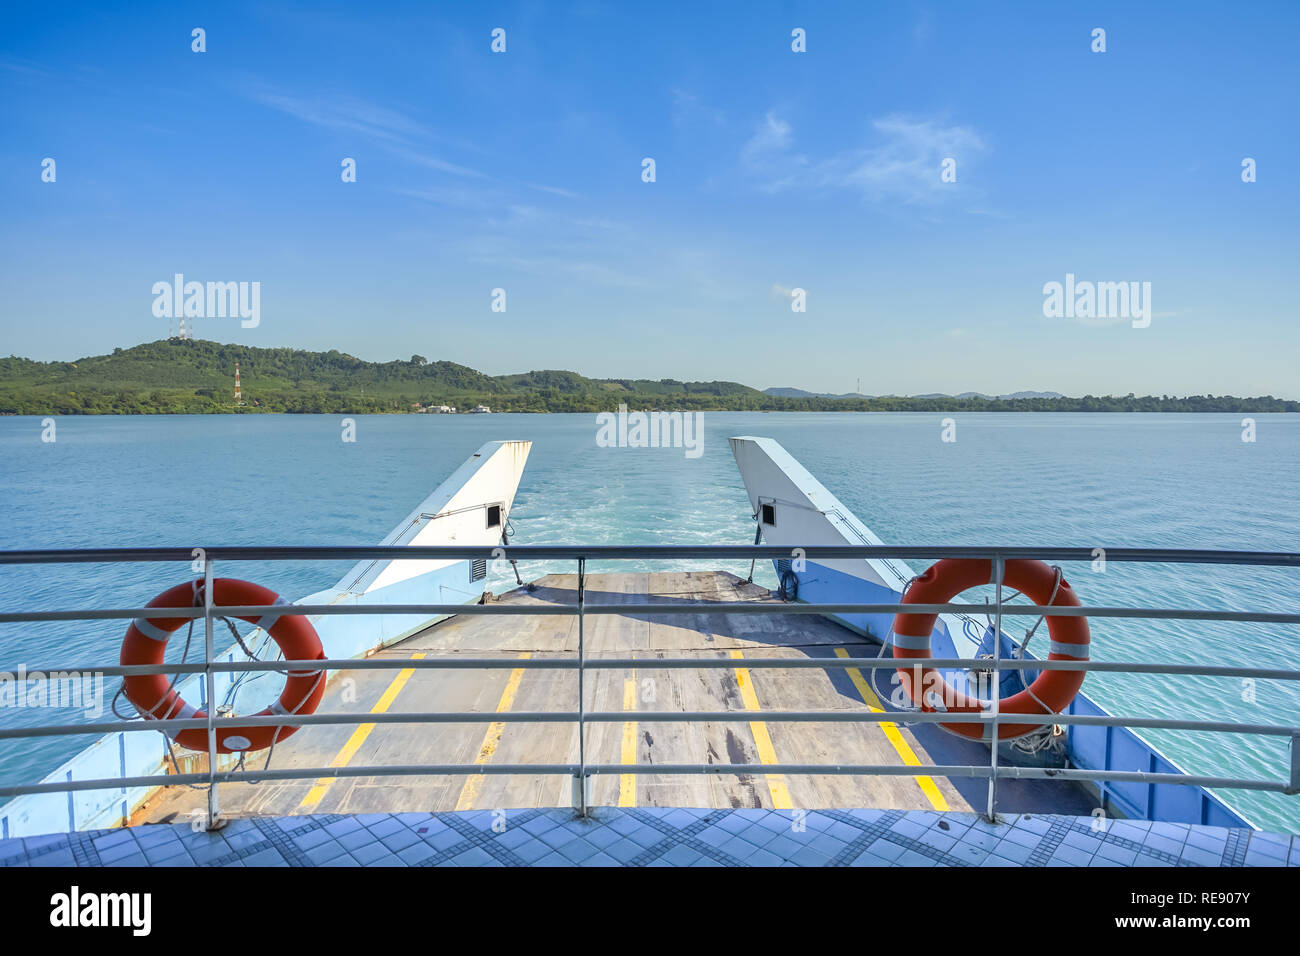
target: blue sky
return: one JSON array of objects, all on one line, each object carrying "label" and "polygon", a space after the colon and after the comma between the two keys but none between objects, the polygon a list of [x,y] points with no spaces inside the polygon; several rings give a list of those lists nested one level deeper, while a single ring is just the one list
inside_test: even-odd
[{"label": "blue sky", "polygon": [[[199,336],[258,345],[340,350],[378,361],[419,353],[497,373],[560,367],[600,376],[739,380],[754,385],[875,393],[1036,389],[1079,393],[1267,393],[1300,399],[1299,220],[1300,4],[900,3],[247,4],[7,5],[0,20],[0,353],[65,360],[165,336],[166,320],[153,317],[151,285],[182,271],[188,280],[261,282],[261,325],[200,319]],[[1044,317],[1043,286],[1070,273],[1085,280],[1151,282],[1151,326]],[[807,312],[792,313],[788,289],[806,289]],[[340,181],[342,158],[357,160],[357,183]],[[1256,159],[1258,182],[1241,182],[1242,158]],[[506,289],[507,312],[491,312],[491,289]],[[793,28],[807,30],[807,53],[791,52]],[[206,29],[207,52],[191,52],[192,28]],[[940,182],[940,163],[955,158],[957,182]],[[493,28],[506,29],[506,53],[490,51]],[[57,181],[41,182],[43,158],[56,159]],[[655,158],[657,181],[642,182],[642,158]],[[1091,52],[1095,27],[1106,29],[1106,53]]]}]

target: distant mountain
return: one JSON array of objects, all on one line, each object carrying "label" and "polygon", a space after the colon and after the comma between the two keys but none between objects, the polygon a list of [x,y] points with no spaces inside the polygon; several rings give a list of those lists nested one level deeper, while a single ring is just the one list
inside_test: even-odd
[{"label": "distant mountain", "polygon": [[[903,396],[919,399],[944,399],[948,398],[996,400],[1000,401],[1018,399],[1054,399],[1066,397],[1061,393],[1052,391],[1020,391],[996,396],[975,392],[965,392],[954,395],[949,393],[929,393],[910,396]],[[764,394],[776,397],[839,399],[895,398],[900,396],[892,395],[868,395],[857,393],[815,393],[792,387],[774,387],[764,389]]]},{"label": "distant mountain", "polygon": [[1065,397],[1062,393],[1051,391],[1019,391],[1013,393],[998,395],[991,395],[975,392],[965,392],[954,395],[946,393],[935,393],[913,396],[917,398],[946,398],[998,400],[1033,399],[1056,399]]},{"label": "distant mountain", "polygon": [[859,393],[817,393],[791,387],[773,387],[762,390],[764,394],[775,397],[801,398],[838,399],[869,399],[885,396],[870,395]]}]

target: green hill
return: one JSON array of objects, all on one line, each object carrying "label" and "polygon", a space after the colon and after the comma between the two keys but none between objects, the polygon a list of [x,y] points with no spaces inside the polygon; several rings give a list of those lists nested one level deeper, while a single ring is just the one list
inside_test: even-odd
[{"label": "green hill", "polygon": [[[415,357],[375,364],[344,353],[229,345],[203,340],[161,340],[71,362],[40,362],[18,357],[0,358],[0,414],[105,414],[279,412],[302,413],[362,413],[409,412],[419,405],[452,405],[464,410],[481,403],[501,412],[592,412],[612,410],[622,402],[632,409],[815,411],[1164,411],[1269,412],[1300,411],[1300,402],[1227,396],[1157,397],[1029,397],[1004,400],[979,396],[841,398],[768,394],[735,382],[588,378],[570,370],[539,370],[493,377],[459,364]],[[245,405],[236,407],[232,391],[238,362]]]},{"label": "green hill", "polygon": [[[494,377],[452,362],[428,360],[418,354],[405,361],[369,362],[338,351],[314,352],[284,348],[259,348],[200,340],[161,340],[71,362],[43,363],[16,357],[0,359],[0,414],[283,412],[407,412],[418,404],[445,404],[464,409],[483,402],[497,411],[600,411],[622,403],[686,408],[721,408],[720,398],[748,399],[757,407],[765,397],[755,389],[729,382],[687,383],[673,381],[593,380],[569,371],[546,370]],[[245,405],[236,407],[232,388],[238,363]]]}]

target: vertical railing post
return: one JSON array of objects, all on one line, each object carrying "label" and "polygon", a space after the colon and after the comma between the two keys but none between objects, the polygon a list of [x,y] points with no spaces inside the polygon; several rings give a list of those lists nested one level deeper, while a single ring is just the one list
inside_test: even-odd
[{"label": "vertical railing post", "polygon": [[1289,795],[1300,794],[1300,735],[1293,735],[1290,740],[1290,786],[1285,792]]},{"label": "vertical railing post", "polygon": [[995,555],[992,562],[995,591],[995,622],[993,638],[993,672],[994,678],[992,691],[993,717],[991,722],[990,747],[991,755],[986,814],[987,821],[991,823],[996,822],[996,789],[998,770],[1000,731],[999,718],[1000,712],[1001,662],[1000,653],[1001,621],[1005,559],[999,555]]},{"label": "vertical railing post", "polygon": [[219,813],[218,785],[216,777],[217,757],[215,726],[216,713],[215,692],[215,675],[211,668],[214,657],[214,622],[213,613],[214,599],[213,592],[214,588],[213,559],[204,552],[204,613],[205,635],[205,686],[209,771],[206,829],[210,831],[217,830],[223,825]]},{"label": "vertical railing post", "polygon": [[579,774],[577,782],[578,792],[577,803],[580,817],[588,817],[588,781],[585,757],[585,629],[584,624],[585,586],[585,558],[579,557],[578,562],[577,601],[578,607],[578,656]]}]

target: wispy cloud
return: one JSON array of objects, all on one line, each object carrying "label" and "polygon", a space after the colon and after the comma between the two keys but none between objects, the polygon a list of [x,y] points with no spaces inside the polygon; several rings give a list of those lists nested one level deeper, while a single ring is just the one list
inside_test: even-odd
[{"label": "wispy cloud", "polygon": [[257,91],[250,95],[254,100],[306,122],[332,129],[358,132],[368,137],[391,142],[408,143],[414,138],[425,136],[427,132],[422,126],[397,111],[351,97],[339,96],[307,98],[267,91]]},{"label": "wispy cloud", "polygon": [[428,203],[465,209],[481,210],[499,207],[503,196],[499,191],[476,188],[471,189],[463,186],[437,186],[419,189],[393,189],[396,194]]},{"label": "wispy cloud", "polygon": [[527,252],[521,249],[501,246],[490,237],[481,237],[463,244],[469,261],[546,277],[565,276],[584,282],[603,286],[633,290],[645,290],[653,285],[648,279],[621,269],[616,265],[564,252],[553,254]]},{"label": "wispy cloud", "polygon": [[[768,163],[773,158],[788,151],[793,141],[793,133],[790,124],[768,112],[742,150],[742,158],[754,164]],[[801,160],[805,157],[786,157]]]},{"label": "wispy cloud", "polygon": [[764,191],[807,189],[850,189],[871,201],[933,202],[952,194],[952,184],[941,182],[941,163],[950,158],[956,160],[958,170],[989,151],[985,141],[973,128],[895,114],[872,121],[875,143],[818,159],[794,150],[794,132],[789,123],[769,112],[740,151],[743,166]]},{"label": "wispy cloud", "polygon": [[923,44],[932,38],[934,31],[934,20],[931,12],[928,8],[921,10],[913,27],[912,34],[913,39],[916,44]]},{"label": "wispy cloud", "polygon": [[0,57],[0,70],[35,77],[46,77],[51,76],[49,72],[30,61],[8,57]]},{"label": "wispy cloud", "polygon": [[[461,152],[484,153],[479,147],[444,135],[397,110],[351,96],[325,96],[303,97],[265,89],[256,89],[246,94],[254,101],[304,122],[329,130],[355,134],[375,143],[403,161],[450,175],[472,180],[497,181],[495,177],[463,163],[452,162],[430,149],[432,143]],[[440,188],[404,190],[403,194],[435,203],[467,207],[483,206],[503,201],[504,192],[474,194],[467,190]],[[531,190],[572,200],[580,198],[579,194],[564,188],[543,184],[507,181],[500,184]]]},{"label": "wispy cloud", "polygon": [[674,124],[680,127],[702,124],[723,127],[726,123],[726,117],[723,111],[707,104],[698,96],[680,88],[675,88],[671,91],[673,99],[672,117]]},{"label": "wispy cloud", "polygon": [[557,187],[541,184],[527,183],[523,183],[524,187],[534,190],[568,199],[576,199],[580,198],[579,194],[569,190]]},{"label": "wispy cloud", "polygon": [[[380,144],[398,157],[411,163],[453,175],[472,178],[487,178],[485,174],[467,166],[449,161],[428,151],[428,144],[432,142],[448,144],[448,140],[435,131],[400,112],[384,106],[349,96],[328,96],[304,97],[266,90],[256,90],[248,95],[255,101],[305,122],[327,129],[357,134]],[[473,149],[465,144],[454,143],[458,149]]]},{"label": "wispy cloud", "polygon": [[490,178],[483,172],[458,164],[452,163],[441,158],[416,149],[389,145],[391,152],[410,163],[453,175],[478,179],[485,179]]}]

